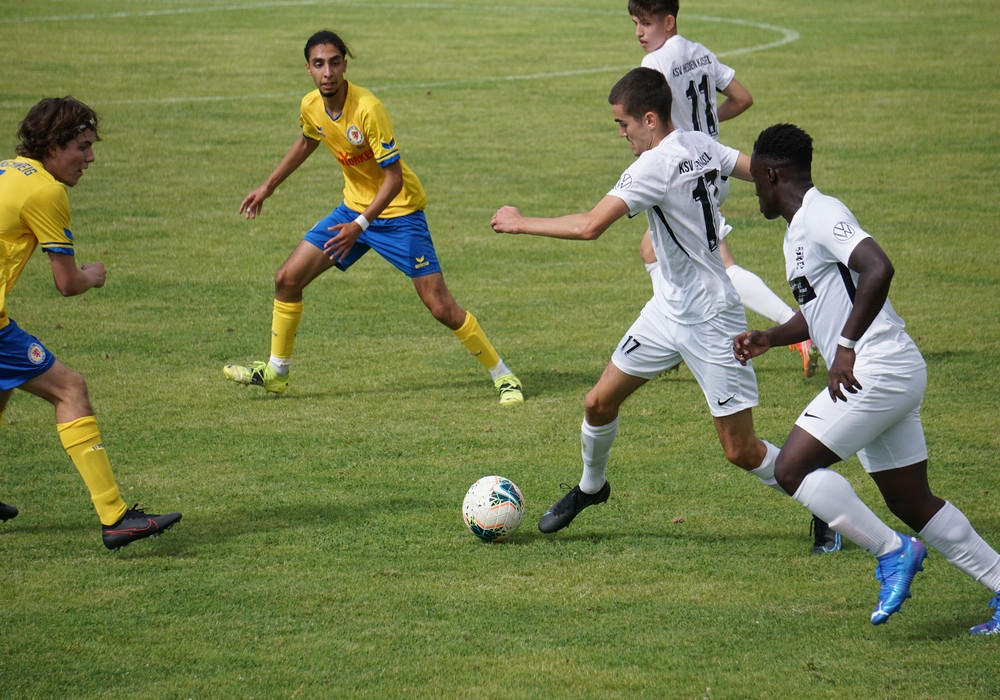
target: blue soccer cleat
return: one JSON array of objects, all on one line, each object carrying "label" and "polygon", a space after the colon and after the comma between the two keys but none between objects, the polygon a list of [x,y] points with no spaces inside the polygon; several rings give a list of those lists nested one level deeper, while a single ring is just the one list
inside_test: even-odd
[{"label": "blue soccer cleat", "polygon": [[899,610],[906,599],[911,597],[910,587],[916,573],[923,570],[922,562],[927,556],[926,546],[916,538],[900,534],[903,544],[899,549],[877,558],[876,578],[880,580],[879,602],[872,614],[871,619],[872,624],[877,625],[885,623],[891,615]]},{"label": "blue soccer cleat", "polygon": [[969,633],[975,635],[991,635],[1000,634],[1000,592],[990,601],[989,606],[995,609],[993,617],[988,621],[970,628]]}]

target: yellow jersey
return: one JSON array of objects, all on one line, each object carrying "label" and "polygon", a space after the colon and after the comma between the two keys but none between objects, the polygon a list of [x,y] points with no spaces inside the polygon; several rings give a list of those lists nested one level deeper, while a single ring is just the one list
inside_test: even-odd
[{"label": "yellow jersey", "polygon": [[301,101],[300,122],[303,136],[314,141],[322,141],[339,162],[344,176],[344,203],[353,210],[361,212],[370,204],[384,180],[383,167],[399,161],[402,167],[403,179],[402,189],[380,214],[380,218],[394,218],[424,209],[427,203],[426,194],[418,178],[401,159],[391,120],[381,101],[368,90],[348,83],[345,105],[340,115],[334,116],[328,112],[318,89],[308,93]]},{"label": "yellow jersey", "polygon": [[70,224],[70,213],[66,186],[54,178],[38,160],[19,158],[0,161],[0,329],[10,324],[6,308],[6,299],[34,250],[39,244],[45,252],[74,255],[74,247]]}]

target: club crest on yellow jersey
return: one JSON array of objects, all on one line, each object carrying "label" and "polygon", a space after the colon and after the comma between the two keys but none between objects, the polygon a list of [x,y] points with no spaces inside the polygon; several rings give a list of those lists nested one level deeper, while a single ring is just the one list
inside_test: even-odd
[{"label": "club crest on yellow jersey", "polygon": [[348,141],[355,146],[361,145],[364,140],[364,136],[361,130],[355,125],[350,125],[346,130],[345,135]]}]

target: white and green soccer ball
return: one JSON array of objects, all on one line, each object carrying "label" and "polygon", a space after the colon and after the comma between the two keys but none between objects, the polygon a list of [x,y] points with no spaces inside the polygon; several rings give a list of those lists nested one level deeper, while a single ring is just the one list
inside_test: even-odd
[{"label": "white and green soccer ball", "polygon": [[469,531],[482,540],[489,542],[495,542],[511,536],[516,532],[523,518],[525,501],[518,487],[510,480],[500,476],[493,475],[483,477],[472,485],[465,496],[462,507],[463,519]]}]

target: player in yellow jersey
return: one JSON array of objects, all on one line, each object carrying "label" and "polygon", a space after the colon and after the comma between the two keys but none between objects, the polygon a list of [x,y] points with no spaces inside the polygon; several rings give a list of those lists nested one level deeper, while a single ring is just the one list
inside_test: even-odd
[{"label": "player in yellow jersey", "polygon": [[344,202],[307,233],[275,275],[275,300],[273,306],[270,360],[223,367],[225,376],[238,384],[262,386],[268,393],[281,394],[286,390],[296,331],[303,311],[303,290],[319,275],[334,267],[345,271],[372,248],[412,280],[417,294],[436,320],[447,326],[490,373],[504,406],[524,402],[520,382],[497,354],[475,317],[458,305],[445,284],[423,211],[427,198],[417,177],[402,161],[391,121],[382,103],[369,91],[348,82],[344,77],[350,52],[342,39],[332,31],[319,31],[308,40],[304,50],[307,71],[317,88],[302,99],[300,118],[302,133],[269,177],[243,199],[239,211],[249,220],[260,214],[264,200],[323,143],[337,159],[344,177]]},{"label": "player in yellow jersey", "polygon": [[[100,435],[83,377],[56,359],[38,339],[22,330],[7,314],[6,299],[37,246],[47,253],[56,287],[63,296],[75,296],[105,285],[106,269],[101,261],[77,266],[66,187],[74,187],[94,158],[93,144],[98,140],[98,116],[87,106],[71,97],[43,99],[30,110],[18,129],[17,158],[0,161],[0,422],[15,387],[45,399],[54,406],[58,433],[64,448],[83,478],[102,523],[102,540],[109,549],[118,549],[135,540],[160,534],[181,519],[181,512],[155,516],[137,508],[127,508],[120,495]],[[15,507],[0,503],[0,520],[7,521],[19,513]]]}]

